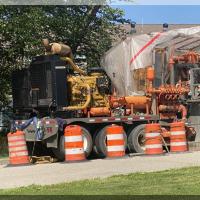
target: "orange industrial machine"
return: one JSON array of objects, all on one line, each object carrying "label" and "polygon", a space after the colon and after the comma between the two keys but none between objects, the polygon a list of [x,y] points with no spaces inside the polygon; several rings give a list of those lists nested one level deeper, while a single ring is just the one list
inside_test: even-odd
[{"label": "orange industrial machine", "polygon": [[[37,116],[39,125],[35,126],[31,123],[26,126],[22,126],[26,135],[27,142],[31,143],[35,141],[35,135],[38,131],[38,127],[43,132],[41,140],[47,149],[51,149],[57,158],[63,161],[65,157],[64,140],[64,131],[67,126],[74,125],[79,125],[82,129],[84,140],[84,151],[86,156],[89,156],[92,150],[100,156],[106,156],[106,129],[112,124],[121,125],[125,129],[127,140],[128,148],[130,152],[144,152],[145,136],[145,124],[153,122],[160,122],[164,137],[169,137],[169,123],[174,121],[181,120],[185,123],[188,118],[188,107],[199,100],[200,89],[200,81],[198,82],[200,75],[200,55],[194,52],[190,52],[177,56],[172,56],[169,60],[166,74],[169,79],[157,87],[154,86],[155,74],[155,70],[153,66],[146,69],[146,89],[143,96],[117,96],[114,88],[109,78],[102,68],[91,68],[87,72],[80,68],[74,63],[71,48],[65,45],[57,43],[53,43],[49,44],[48,40],[44,40],[46,55],[34,57],[29,68],[14,72],[13,77],[13,92],[14,108],[19,117],[27,121],[29,116]],[[189,126],[190,133],[194,135],[195,131]],[[22,124],[22,120],[16,120],[17,124]],[[191,108],[195,110],[196,106]]]}]

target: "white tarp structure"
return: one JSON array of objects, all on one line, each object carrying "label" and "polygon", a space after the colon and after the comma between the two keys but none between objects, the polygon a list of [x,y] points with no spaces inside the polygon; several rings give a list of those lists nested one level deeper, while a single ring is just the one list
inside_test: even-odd
[{"label": "white tarp structure", "polygon": [[110,49],[104,56],[101,61],[101,64],[107,73],[116,89],[118,94],[121,96],[128,95],[140,95],[142,91],[138,91],[135,87],[133,76],[134,70],[144,68],[148,66],[153,66],[153,51],[156,45],[161,44],[165,42],[169,42],[173,39],[181,35],[186,36],[191,36],[200,37],[200,26],[189,28],[184,29],[180,29],[172,30],[167,32],[146,34],[135,36],[130,36],[116,46]]}]

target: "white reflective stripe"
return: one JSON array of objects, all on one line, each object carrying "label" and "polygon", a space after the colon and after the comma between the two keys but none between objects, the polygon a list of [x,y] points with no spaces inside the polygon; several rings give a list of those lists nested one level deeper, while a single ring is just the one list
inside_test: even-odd
[{"label": "white reflective stripe", "polygon": [[155,136],[160,136],[160,133],[158,132],[152,133],[154,132],[150,133],[145,133],[145,137],[150,138],[157,137]]},{"label": "white reflective stripe", "polygon": [[63,66],[57,66],[54,68],[59,69],[65,69],[67,67]]},{"label": "white reflective stripe", "polygon": [[146,119],[144,117],[140,117],[141,120]]},{"label": "white reflective stripe", "polygon": [[9,156],[10,154],[10,158],[11,157],[26,156],[28,156],[28,152],[24,151],[25,152],[10,152]]},{"label": "white reflective stripe", "polygon": [[115,121],[120,121],[122,119],[118,118],[115,118]]},{"label": "white reflective stripe", "polygon": [[82,148],[74,148],[72,149],[65,149],[65,155],[71,155],[76,154],[80,154],[84,153],[84,149]]},{"label": "white reflective stripe", "polygon": [[21,146],[19,147],[9,147],[10,152],[21,151],[27,151],[27,147],[25,146]]},{"label": "white reflective stripe", "polygon": [[185,131],[173,131],[172,130],[171,135],[185,135]]},{"label": "white reflective stripe", "polygon": [[20,145],[26,145],[25,141],[16,141],[18,142],[13,141],[9,143],[8,144],[9,147]]},{"label": "white reflective stripe", "polygon": [[81,136],[65,136],[65,142],[78,142],[83,141],[83,137]]},{"label": "white reflective stripe", "polygon": [[158,148],[162,148],[162,144],[153,144],[151,145],[145,145],[145,148],[148,149]]},{"label": "white reflective stripe", "polygon": [[92,122],[95,122],[95,119],[91,119],[88,121]]},{"label": "white reflective stripe", "polygon": [[116,151],[124,151],[125,149],[124,145],[121,145],[117,146],[107,146],[107,151],[111,152]]},{"label": "white reflective stripe", "polygon": [[128,120],[133,120],[133,118],[128,118]]},{"label": "white reflective stripe", "polygon": [[172,142],[171,141],[170,146],[186,146],[186,142]]},{"label": "white reflective stripe", "polygon": [[104,119],[101,121],[105,121],[103,122],[108,121],[108,119]]},{"label": "white reflective stripe", "polygon": [[8,142],[19,140],[25,140],[24,135],[20,135],[22,136],[12,136],[8,137]]},{"label": "white reflective stripe", "polygon": [[107,136],[107,140],[123,140],[124,138],[123,134],[108,134]]}]

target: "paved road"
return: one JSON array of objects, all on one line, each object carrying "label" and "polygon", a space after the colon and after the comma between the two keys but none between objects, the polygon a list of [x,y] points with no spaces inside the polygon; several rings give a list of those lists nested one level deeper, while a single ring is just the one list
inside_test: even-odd
[{"label": "paved road", "polygon": [[126,174],[136,172],[145,172],[160,171],[168,169],[179,168],[191,166],[200,166],[200,152],[192,152],[194,153],[173,154],[162,156],[150,157],[144,156],[128,157],[120,159],[103,159],[93,160],[81,163],[64,163],[42,164],[28,166],[16,167],[6,167],[6,165],[0,165],[0,189],[13,188],[17,187],[26,186],[33,184],[45,185],[58,183],[75,181],[76,180],[91,179],[99,177],[102,178],[118,174]]}]

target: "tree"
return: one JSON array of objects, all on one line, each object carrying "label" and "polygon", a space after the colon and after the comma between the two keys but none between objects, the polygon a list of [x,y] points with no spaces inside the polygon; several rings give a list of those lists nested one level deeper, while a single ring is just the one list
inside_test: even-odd
[{"label": "tree", "polygon": [[114,9],[108,6],[102,6],[98,5],[86,6],[82,5],[78,6],[53,6],[47,5],[45,6],[0,6],[0,52],[2,56],[0,60],[0,101],[6,102],[6,97],[10,90],[10,76],[12,71],[17,68],[26,67],[30,62],[32,57],[43,53],[43,48],[41,42],[42,38],[47,38],[51,41],[62,42],[71,46],[74,55],[85,55],[88,63],[89,67],[93,67],[99,66],[100,57],[111,47],[114,37],[112,37],[120,31],[116,25],[127,22],[123,17],[123,12],[118,9]]}]

